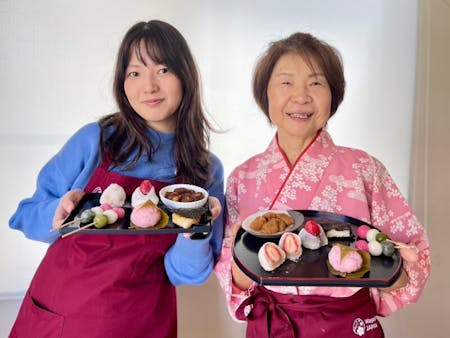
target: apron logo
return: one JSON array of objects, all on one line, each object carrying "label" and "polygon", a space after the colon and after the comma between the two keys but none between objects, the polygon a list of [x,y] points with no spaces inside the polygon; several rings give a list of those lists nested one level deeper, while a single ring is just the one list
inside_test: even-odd
[{"label": "apron logo", "polygon": [[97,188],[93,189],[92,193],[102,193],[102,191],[101,187],[95,187]]},{"label": "apron logo", "polygon": [[353,323],[353,332],[357,335],[359,336],[363,336],[365,333],[365,324],[363,320],[359,318],[356,318]]},{"label": "apron logo", "polygon": [[367,318],[364,320],[360,318],[356,318],[353,323],[353,332],[358,336],[363,336],[367,332],[378,328],[378,322],[376,316],[371,318]]}]

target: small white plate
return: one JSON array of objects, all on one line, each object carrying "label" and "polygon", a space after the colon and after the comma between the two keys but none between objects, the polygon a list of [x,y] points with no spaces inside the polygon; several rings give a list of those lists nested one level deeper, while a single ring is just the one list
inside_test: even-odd
[{"label": "small white plate", "polygon": [[[256,213],[249,216],[244,220],[242,224],[242,228],[249,233],[255,236],[265,238],[272,238],[280,236],[284,233],[293,231],[299,228],[304,222],[304,218],[303,214],[297,211],[291,210],[267,210],[261,211]],[[278,213],[283,213],[289,215],[294,218],[294,224],[286,227],[285,231],[268,234],[262,233],[251,228],[250,225],[255,218],[265,214],[269,212]]]}]

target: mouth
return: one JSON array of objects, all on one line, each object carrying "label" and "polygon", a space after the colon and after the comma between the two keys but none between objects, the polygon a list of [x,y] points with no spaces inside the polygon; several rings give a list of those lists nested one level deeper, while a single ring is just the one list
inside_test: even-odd
[{"label": "mouth", "polygon": [[313,113],[304,112],[300,113],[296,112],[297,113],[287,113],[288,116],[292,118],[299,119],[309,119],[312,115],[313,117]]},{"label": "mouth", "polygon": [[164,100],[159,98],[157,99],[152,99],[143,101],[143,103],[149,106],[155,106],[162,102]]}]

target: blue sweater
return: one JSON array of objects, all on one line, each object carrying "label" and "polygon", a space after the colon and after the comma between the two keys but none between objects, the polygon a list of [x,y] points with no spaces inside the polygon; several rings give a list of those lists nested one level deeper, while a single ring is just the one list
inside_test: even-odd
[{"label": "blue sweater", "polygon": [[[41,170],[38,177],[36,190],[32,196],[21,201],[16,211],[10,219],[9,224],[11,228],[22,231],[28,238],[49,243],[53,243],[59,235],[56,231],[51,233],[53,216],[62,196],[70,190],[77,189],[84,189],[101,160],[99,150],[100,126],[96,123],[90,123],[76,132],[61,149]],[[214,262],[220,252],[223,233],[223,221],[221,216],[213,223],[213,230],[206,239],[200,239],[192,240],[179,234],[175,243],[168,251],[165,256],[165,267],[170,280],[174,285],[203,283],[211,273]],[[174,184],[175,168],[175,162],[173,149],[174,133],[158,133],[149,128],[148,132],[151,139],[157,147],[152,161],[148,163],[146,155],[142,156],[136,166],[130,170],[125,171],[114,167],[113,171],[126,175],[146,179],[146,178]],[[223,165],[215,155],[211,154],[213,182],[207,188],[210,195],[218,198],[224,207],[223,184]]]}]

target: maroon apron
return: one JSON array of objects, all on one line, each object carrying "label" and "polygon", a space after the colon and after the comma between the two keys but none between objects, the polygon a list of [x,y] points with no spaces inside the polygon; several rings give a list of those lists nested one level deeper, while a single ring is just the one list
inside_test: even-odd
[{"label": "maroon apron", "polygon": [[[304,295],[300,296],[277,293],[258,285],[251,296],[244,301],[236,311],[237,319],[248,321],[246,338],[327,338],[331,337],[348,338],[362,337],[367,338],[383,338],[384,334],[381,325],[377,319],[375,306],[366,287],[349,297],[342,298],[314,295]],[[252,306],[250,312],[246,315],[245,308],[248,304]]]},{"label": "maroon apron", "polygon": [[[51,245],[36,272],[24,299],[9,338],[173,338],[177,336],[176,299],[175,287],[170,283],[164,268],[164,255],[176,239],[176,235],[97,235],[76,234],[64,238],[60,238]],[[108,171],[109,163],[104,160],[94,173],[85,190],[87,192],[103,190],[111,183],[120,184],[129,196],[142,181],[140,178],[130,177]],[[157,193],[164,183],[153,181]]]}]

